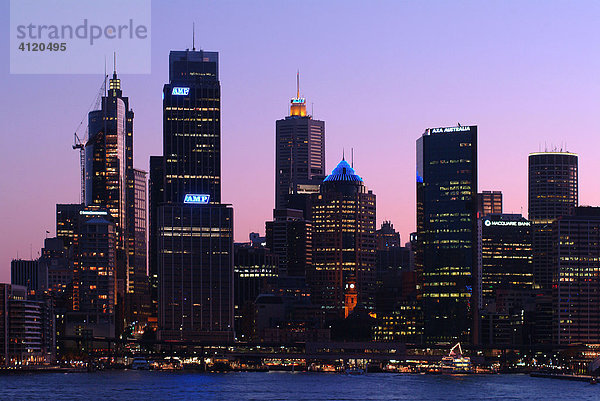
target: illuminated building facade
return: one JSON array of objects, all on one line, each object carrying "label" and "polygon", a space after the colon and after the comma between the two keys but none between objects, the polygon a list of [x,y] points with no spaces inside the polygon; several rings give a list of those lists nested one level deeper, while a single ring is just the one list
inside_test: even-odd
[{"label": "illuminated building facade", "polygon": [[116,247],[117,235],[115,225],[109,212],[105,209],[87,207],[81,211],[78,226],[78,230],[74,247],[73,308],[66,321],[66,334],[111,337],[115,337],[116,271]]},{"label": "illuminated building facade", "polygon": [[528,216],[533,225],[533,258],[534,280],[537,287],[543,289],[551,289],[553,273],[551,226],[552,222],[559,217],[568,215],[572,209],[578,205],[578,156],[572,153],[562,152],[544,152],[529,154]]},{"label": "illuminated building facade", "polygon": [[[365,185],[362,179],[346,161],[342,160],[322,184],[320,193],[312,195],[313,253],[313,260],[307,276],[310,284],[313,304],[319,305],[332,317],[344,317],[353,311],[346,304],[346,300],[351,300],[353,305],[372,310],[374,306],[376,247],[375,229],[376,209],[376,197]],[[356,291],[356,298],[351,296]]]},{"label": "illuminated building facade", "polygon": [[594,344],[600,343],[600,207],[577,207],[572,210],[572,215],[559,217],[552,225],[553,256],[556,266],[556,274],[553,287],[553,343],[562,345],[575,343]]},{"label": "illuminated building facade", "polygon": [[553,331],[552,327],[553,309],[552,291],[553,279],[557,273],[553,254],[552,223],[561,216],[568,215],[574,207],[578,206],[578,156],[572,153],[564,152],[538,152],[529,155],[528,203],[528,217],[532,224],[533,273],[534,277],[534,284],[537,291],[536,310],[535,341],[541,343],[549,343],[553,341]]},{"label": "illuminated building facade", "polygon": [[479,193],[478,194],[478,217],[481,217],[492,214],[499,214],[503,213],[502,192],[500,191],[484,191]]},{"label": "illuminated building facade", "polygon": [[75,240],[79,218],[79,213],[83,208],[84,206],[80,204],[56,204],[56,233],[58,238],[62,239],[65,247],[68,248],[72,246]]},{"label": "illuminated building facade", "polygon": [[477,126],[459,126],[453,127],[427,129],[417,143],[417,246],[415,258],[419,289],[423,304],[425,340],[429,342],[446,341],[477,341],[477,319],[472,319],[478,308],[478,296],[473,291],[478,282],[477,275]]},{"label": "illuminated building facade", "polygon": [[531,241],[531,223],[519,214],[492,214],[482,217],[479,221],[479,230],[481,234],[479,245],[481,266],[480,270],[482,303],[479,303],[483,309],[490,301],[495,300],[497,289],[526,289],[531,290],[533,286],[532,250]]},{"label": "illuminated building facade", "polygon": [[290,115],[276,122],[276,170],[275,209],[282,209],[290,207],[290,196],[298,194],[318,193],[320,183],[325,174],[325,121],[314,120],[306,111],[306,99],[301,97],[298,89],[296,98],[291,100]]},{"label": "illuminated building facade", "polygon": [[220,84],[218,74],[218,52],[188,50],[169,52],[169,83],[163,87],[163,157],[151,158],[151,242],[151,275],[156,275],[158,301],[158,337],[164,340],[194,341],[198,340],[229,341],[233,339],[234,327],[233,280],[233,208],[221,203],[221,165]]}]

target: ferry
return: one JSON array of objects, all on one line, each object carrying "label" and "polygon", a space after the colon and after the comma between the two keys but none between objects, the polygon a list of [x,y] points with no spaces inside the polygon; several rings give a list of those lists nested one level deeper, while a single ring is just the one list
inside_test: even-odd
[{"label": "ferry", "polygon": [[442,358],[441,365],[441,372],[444,374],[461,374],[472,373],[472,367],[470,358],[463,356],[462,349],[459,342],[450,350],[449,355]]},{"label": "ferry", "polygon": [[142,357],[135,357],[132,362],[131,369],[136,370],[149,370],[150,366],[146,359]]}]

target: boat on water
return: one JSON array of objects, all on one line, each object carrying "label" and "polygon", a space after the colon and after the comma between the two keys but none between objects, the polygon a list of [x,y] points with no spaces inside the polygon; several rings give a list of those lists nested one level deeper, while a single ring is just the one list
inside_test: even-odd
[{"label": "boat on water", "polygon": [[441,365],[441,373],[446,374],[463,374],[472,373],[472,367],[470,358],[463,356],[462,349],[458,342],[450,351],[449,355],[442,358]]},{"label": "boat on water", "polygon": [[132,362],[131,369],[136,370],[149,370],[150,366],[148,362],[145,358],[141,357],[135,357]]},{"label": "boat on water", "polygon": [[345,373],[348,375],[361,375],[365,374],[365,369],[362,369],[358,367],[349,367],[345,369]]}]

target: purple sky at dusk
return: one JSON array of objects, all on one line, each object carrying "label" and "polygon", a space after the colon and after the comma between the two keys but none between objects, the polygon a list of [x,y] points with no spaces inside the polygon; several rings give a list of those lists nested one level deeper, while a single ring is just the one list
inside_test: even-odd
[{"label": "purple sky at dusk", "polygon": [[[274,121],[287,115],[290,98],[295,95],[295,72],[301,70],[301,92],[314,107],[314,117],[326,122],[326,169],[330,172],[341,158],[343,148],[354,147],[356,171],[377,196],[377,221],[391,220],[405,242],[415,226],[415,141],[428,126],[479,125],[479,190],[502,190],[506,212],[527,213],[527,154],[546,147],[561,146],[580,155],[580,204],[600,205],[598,182],[600,137],[600,1],[417,1],[402,2],[326,1],[152,1],[152,75],[121,75],[123,89],[135,113],[134,128],[135,167],[147,170],[149,156],[162,154],[162,85],[168,81],[168,51],[191,48],[191,26],[196,22],[196,47],[219,52],[222,93],[222,163],[223,201],[235,207],[235,241],[246,241],[250,231],[264,232],[264,222],[271,218],[274,201]],[[89,108],[102,82],[102,75],[9,75],[9,1],[2,0],[0,10],[0,25],[4,28],[0,46],[3,57],[0,66],[2,139],[0,149],[0,282],[9,282],[11,258],[37,256],[47,230],[55,236],[55,203],[76,203],[79,199],[79,154],[71,149],[73,133]]]}]

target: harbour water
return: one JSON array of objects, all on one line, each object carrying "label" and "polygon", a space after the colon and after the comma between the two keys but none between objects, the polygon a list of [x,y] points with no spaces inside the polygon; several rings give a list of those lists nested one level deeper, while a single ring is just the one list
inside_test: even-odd
[{"label": "harbour water", "polygon": [[456,376],[450,375],[376,374],[353,375],[298,372],[250,372],[215,374],[180,372],[135,371],[106,371],[93,373],[38,373],[10,374],[0,376],[0,400],[7,400],[145,400],[288,400],[480,400],[600,400],[600,386],[582,382],[535,378],[524,375],[474,375]]}]

